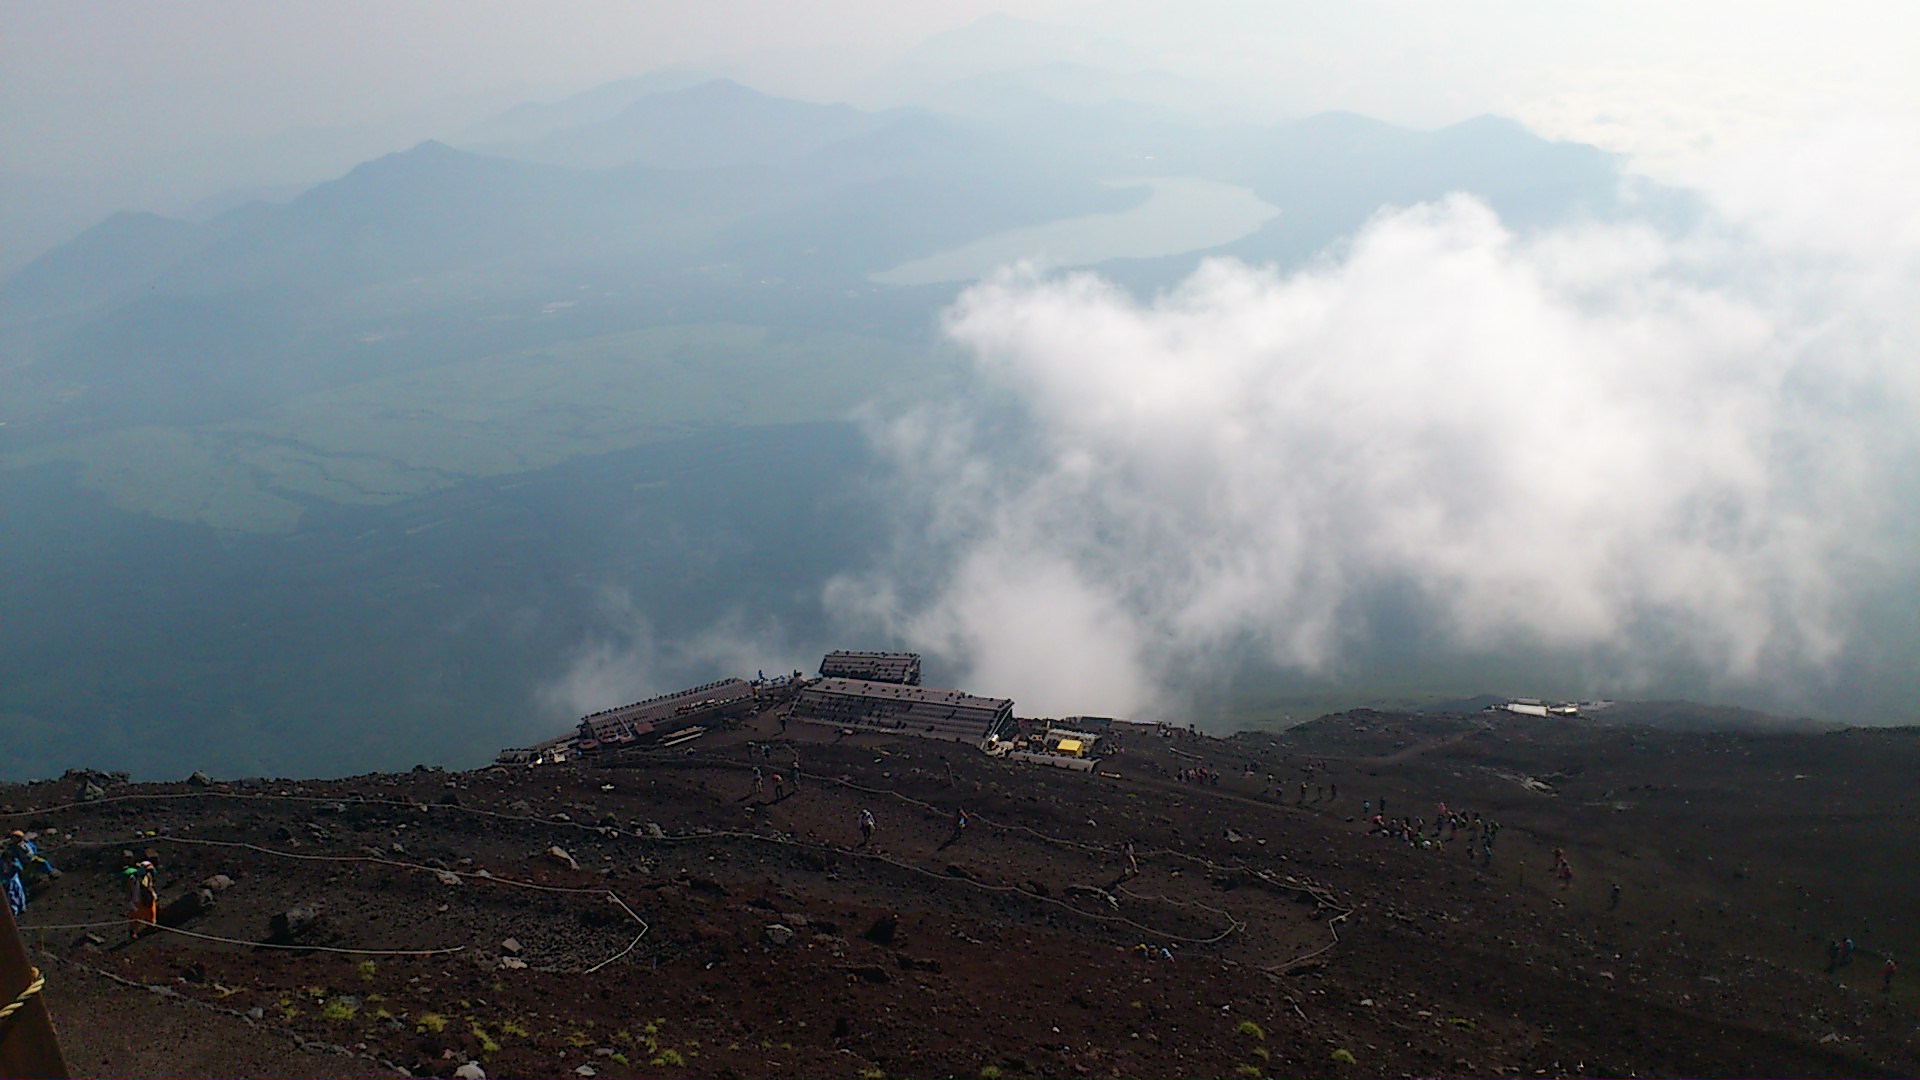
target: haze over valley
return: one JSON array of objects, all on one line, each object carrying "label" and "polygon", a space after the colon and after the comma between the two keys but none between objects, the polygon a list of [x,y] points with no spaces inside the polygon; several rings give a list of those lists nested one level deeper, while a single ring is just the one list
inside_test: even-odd
[{"label": "haze over valley", "polygon": [[[840,13],[732,46],[698,16],[588,7],[581,26],[530,28],[525,69],[481,71],[500,44],[461,37],[411,81],[393,75],[422,40],[367,50],[369,99],[340,75],[336,15],[295,4],[261,47],[334,113],[244,99],[246,82],[180,77],[178,105],[204,104],[200,136],[165,128],[151,100],[112,114],[25,49],[79,41],[115,8],[11,9],[0,221],[0,661],[7,778],[92,766],[148,774],[292,775],[478,763],[601,708],[719,676],[811,668],[823,650],[852,645],[926,653],[929,683],[1012,697],[1023,715],[1112,714],[1223,728],[1283,724],[1338,707],[1499,694],[1693,699],[1839,723],[1911,723],[1920,691],[1920,252],[1910,66],[1862,62],[1858,92],[1812,120],[1729,90],[1655,122],[1632,111],[1657,95],[1596,90],[1596,60],[1542,47],[1506,99],[1473,78],[1438,96],[1430,15],[1361,46],[1346,23],[1284,6],[1259,26],[1399,56],[1379,87],[1300,55],[1280,74],[1200,48],[1241,24],[1220,12],[1161,37],[1152,6],[1042,4],[1023,12]],[[166,94],[166,63],[127,38],[143,20],[205,28],[230,8],[189,3],[99,32],[139,62],[117,77]],[[509,37],[531,12],[505,5],[473,16]],[[276,35],[311,24],[311,58]],[[224,33],[269,33],[260,15],[237,16]],[[631,37],[590,43],[595,18]]]}]

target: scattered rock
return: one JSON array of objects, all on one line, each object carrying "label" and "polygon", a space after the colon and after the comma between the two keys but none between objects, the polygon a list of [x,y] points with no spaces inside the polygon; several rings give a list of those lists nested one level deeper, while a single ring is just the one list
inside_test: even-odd
[{"label": "scattered rock", "polygon": [[517,957],[508,956],[502,958],[498,966],[504,970],[523,970],[528,968],[528,962]]},{"label": "scattered rock", "polygon": [[216,905],[216,898],[212,889],[202,888],[188,892],[168,903],[157,914],[161,926],[178,927],[211,910]]},{"label": "scattered rock", "polygon": [[263,1020],[265,1014],[263,1008],[258,1006],[248,1009],[246,1015],[253,1020]]},{"label": "scattered rock", "polygon": [[80,801],[87,802],[99,800],[105,796],[105,789],[96,783],[89,781],[83,787],[80,793]]},{"label": "scattered rock", "polygon": [[771,944],[778,946],[785,946],[791,943],[795,935],[794,931],[785,925],[777,924],[769,924],[764,931],[764,937]]},{"label": "scattered rock", "polygon": [[478,1063],[468,1062],[461,1065],[454,1071],[453,1076],[458,1080],[486,1080],[487,1075],[484,1070]]},{"label": "scattered rock", "polygon": [[528,801],[521,799],[510,803],[508,809],[515,813],[523,815],[530,815],[533,811],[533,807]]},{"label": "scattered rock", "polygon": [[503,952],[510,955],[519,955],[522,951],[522,946],[516,939],[509,937],[501,941],[500,947]]},{"label": "scattered rock", "polygon": [[665,839],[667,835],[659,824],[654,822],[648,822],[645,827],[648,837],[655,839]]},{"label": "scattered rock", "polygon": [[324,912],[317,908],[294,908],[271,916],[269,923],[269,940],[275,943],[287,944],[299,939],[310,939],[320,936],[325,929],[327,920]]},{"label": "scattered rock", "polygon": [[1116,897],[1111,893],[1104,889],[1094,886],[1075,884],[1071,884],[1065,887],[1069,895],[1076,895],[1104,902],[1111,909],[1118,910],[1120,905]]},{"label": "scattered rock", "polygon": [[458,886],[463,883],[463,879],[457,874],[449,870],[436,871],[436,878],[441,884],[451,886]]},{"label": "scattered rock", "polygon": [[572,870],[579,870],[579,863],[562,847],[556,845],[549,848],[546,853],[551,858],[566,865]]},{"label": "scattered rock", "polygon": [[592,1077],[597,1076],[597,1071],[592,1066],[583,1064],[574,1070],[575,1075],[582,1077]]},{"label": "scattered rock", "polygon": [[1243,835],[1233,828],[1227,828],[1224,833],[1225,840],[1229,843],[1238,843],[1245,839]]},{"label": "scattered rock", "polygon": [[865,965],[861,966],[851,966],[844,969],[851,974],[869,983],[884,984],[890,982],[893,977],[884,968],[872,965]]},{"label": "scattered rock", "polygon": [[196,770],[187,778],[186,782],[189,786],[200,787],[207,787],[212,785],[211,779],[205,772]]},{"label": "scattered rock", "polygon": [[234,879],[224,874],[216,874],[202,881],[202,887],[216,893],[225,891],[235,884]]},{"label": "scattered rock", "polygon": [[615,1052],[612,1048],[604,1047],[596,1047],[592,1052],[595,1057],[612,1057]]},{"label": "scattered rock", "polygon": [[898,916],[891,914],[887,914],[876,919],[862,935],[866,940],[879,944],[891,944],[895,939],[898,926]]}]

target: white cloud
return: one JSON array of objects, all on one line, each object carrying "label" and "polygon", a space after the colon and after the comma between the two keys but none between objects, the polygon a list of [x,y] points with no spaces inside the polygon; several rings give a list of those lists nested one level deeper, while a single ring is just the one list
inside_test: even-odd
[{"label": "white cloud", "polygon": [[1517,237],[1471,197],[1383,213],[1340,251],[1297,273],[1211,261],[1174,292],[1143,302],[1087,273],[1047,278],[1016,268],[970,289],[948,313],[948,334],[972,355],[985,392],[975,405],[914,415],[881,432],[931,524],[911,539],[946,554],[835,583],[828,600],[944,658],[978,688],[1012,695],[1031,711],[1138,711],[1164,705],[1172,679],[1247,641],[1285,668],[1326,672],[1368,637],[1368,598],[1412,590],[1428,637],[1463,651],[1542,647],[1597,656],[1612,670],[1639,670],[1683,650],[1698,668],[1741,683],[1819,671],[1845,649],[1856,592],[1902,556],[1884,545],[1883,515],[1912,465],[1920,416],[1912,373],[1916,263],[1904,238],[1819,232],[1804,184],[1758,182],[1703,234],[1676,240],[1638,226],[1588,226]]},{"label": "white cloud", "polygon": [[720,678],[733,677],[750,678],[763,668],[772,676],[806,666],[782,627],[770,620],[754,621],[737,613],[717,619],[700,633],[661,638],[650,618],[636,606],[627,591],[610,588],[601,592],[596,611],[604,630],[575,648],[563,673],[536,688],[535,697],[541,710],[556,717],[575,717]]}]

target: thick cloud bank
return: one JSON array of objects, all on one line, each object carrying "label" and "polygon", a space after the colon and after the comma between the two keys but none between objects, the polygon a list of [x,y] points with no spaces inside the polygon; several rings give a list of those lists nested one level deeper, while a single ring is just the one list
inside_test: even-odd
[{"label": "thick cloud bank", "polygon": [[1630,225],[1587,226],[1517,237],[1480,201],[1461,197],[1381,214],[1343,249],[1296,273],[1211,261],[1173,293],[1142,301],[1090,274],[1044,277],[1014,269],[969,290],[947,314],[947,332],[972,358],[982,391],[972,402],[895,420],[878,431],[921,511],[895,565],[829,586],[830,603],[942,658],[968,685],[1014,696],[1025,712],[1148,712],[1173,705],[1168,680],[1230,650],[1253,648],[1286,669],[1325,673],[1381,629],[1367,614],[1393,595],[1427,640],[1466,654],[1521,647],[1595,656],[1610,674],[1679,659],[1721,679],[1756,683],[1788,673],[1816,677],[1848,649],[1858,591],[1904,573],[1886,516],[1912,499],[1916,405],[1913,249],[1867,233],[1862,248],[1836,251],[1767,240],[1758,218],[1678,239]]}]

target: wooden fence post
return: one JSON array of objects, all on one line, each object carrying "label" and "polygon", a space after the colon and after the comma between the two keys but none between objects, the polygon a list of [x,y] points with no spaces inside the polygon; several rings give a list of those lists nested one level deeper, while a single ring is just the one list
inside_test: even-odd
[{"label": "wooden fence post", "polygon": [[35,972],[8,905],[0,901],[0,1010],[18,1000],[20,1007],[0,1021],[0,1077],[67,1079],[70,1075],[41,992],[21,998],[35,980]]}]

